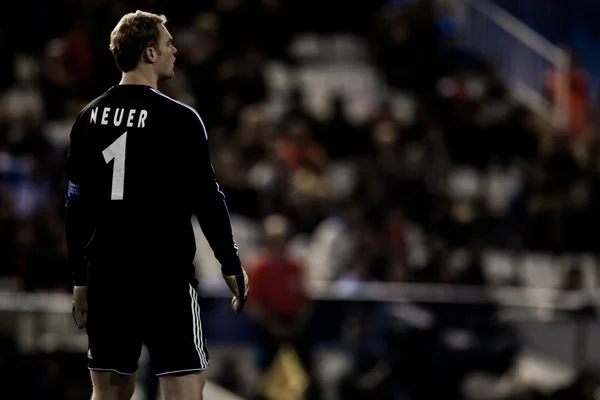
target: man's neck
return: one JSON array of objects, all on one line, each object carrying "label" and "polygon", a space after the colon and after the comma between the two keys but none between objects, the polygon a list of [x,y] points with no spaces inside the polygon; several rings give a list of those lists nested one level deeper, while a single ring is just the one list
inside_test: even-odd
[{"label": "man's neck", "polygon": [[127,72],[123,72],[121,80],[119,83],[121,85],[142,85],[149,86],[157,90],[157,80],[156,76],[152,73],[143,71],[137,69]]}]

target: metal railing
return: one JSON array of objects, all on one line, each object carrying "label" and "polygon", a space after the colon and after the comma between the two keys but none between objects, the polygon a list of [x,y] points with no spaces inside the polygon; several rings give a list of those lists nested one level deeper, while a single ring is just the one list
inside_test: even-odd
[{"label": "metal railing", "polygon": [[[594,360],[598,352],[598,342],[595,338],[600,328],[600,321],[592,316],[581,318],[581,311],[587,307],[595,314],[600,310],[600,292],[596,290],[567,291],[556,289],[507,286],[466,286],[446,284],[428,284],[381,282],[326,282],[312,281],[309,285],[309,293],[317,308],[326,305],[326,312],[343,313],[346,309],[345,304],[370,302],[388,305],[398,312],[402,318],[428,320],[434,317],[424,303],[480,304],[488,302],[497,304],[501,310],[499,317],[519,331],[525,348],[532,348],[549,357],[543,364],[551,364],[566,371],[587,361]],[[24,353],[49,352],[58,349],[83,353],[87,345],[85,332],[77,329],[71,318],[71,295],[67,293],[31,293],[0,291],[0,321],[13,333],[19,347]],[[209,325],[223,323],[229,330],[239,319],[228,308],[230,293],[222,279],[201,279],[199,290],[203,297],[211,301],[212,306],[207,308],[203,316],[208,317]],[[220,309],[229,311],[222,315]],[[234,315],[235,321],[227,319]],[[223,308],[214,306],[223,303]]]},{"label": "metal railing", "polygon": [[[385,282],[364,281],[356,282],[334,281],[311,281],[308,286],[310,297],[314,300],[356,302],[371,301],[375,302],[404,303],[419,302],[430,303],[479,304],[492,302],[505,307],[515,307],[541,309],[552,309],[558,311],[575,311],[586,305],[592,305],[600,308],[600,292],[588,289],[572,291],[550,288],[511,286],[507,285],[480,286],[453,284]],[[47,292],[31,293],[11,291],[0,291],[0,312],[71,314],[71,295],[66,293],[57,293]],[[203,297],[214,298],[230,298],[229,289],[220,278],[205,278],[200,281],[199,289]]]},{"label": "metal railing", "polygon": [[[547,40],[515,17],[493,3],[486,0],[464,0],[462,19],[463,30],[468,46],[488,57],[496,63],[503,78],[516,98],[527,105],[555,127],[560,128],[567,126],[569,119],[568,105],[569,99],[568,77],[569,73],[569,56],[564,50]],[[544,81],[549,70],[555,71],[555,101],[551,104],[547,101],[544,91]]]}]

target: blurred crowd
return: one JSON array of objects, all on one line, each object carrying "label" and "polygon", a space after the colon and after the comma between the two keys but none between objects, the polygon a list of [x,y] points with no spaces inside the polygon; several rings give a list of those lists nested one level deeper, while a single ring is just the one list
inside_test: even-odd
[{"label": "blurred crowd", "polygon": [[[0,46],[4,55],[0,67],[0,276],[15,278],[19,290],[71,290],[62,220],[66,183],[65,166],[70,127],[77,114],[86,103],[120,80],[107,46],[110,30],[123,13],[140,8],[166,13],[177,50],[176,77],[159,85],[161,91],[196,108],[207,126],[213,163],[232,216],[259,226],[265,235],[251,252],[240,247],[261,297],[253,299],[253,316],[263,324],[263,349],[273,357],[269,344],[299,335],[307,308],[304,279],[355,281],[448,282],[479,285],[487,283],[482,264],[486,249],[559,254],[595,254],[599,248],[600,144],[593,133],[576,142],[568,132],[557,131],[512,99],[492,62],[461,46],[461,31],[429,1],[332,2],[263,0],[219,0],[196,3],[108,0],[78,4],[65,0],[46,3],[27,13],[40,33],[19,34],[14,21],[2,21]],[[299,59],[289,50],[296,36],[309,31],[322,36],[347,33],[360,37],[368,51],[364,61],[381,73],[383,85],[369,114],[353,119],[348,98],[342,91],[330,93],[319,113],[309,106],[311,94],[297,81],[275,99],[268,72],[274,64],[292,71],[310,62],[319,65],[326,61]],[[290,290],[271,284],[285,261]],[[283,244],[305,241],[293,260],[282,252]],[[581,281],[566,280],[567,289],[579,289]],[[397,93],[409,101],[399,104]]]},{"label": "blurred crowd", "polygon": [[[461,46],[460,31],[447,19],[441,18],[430,2],[359,3],[340,21],[326,23],[335,11],[334,4],[318,18],[305,18],[307,9],[293,2],[220,0],[212,7],[188,9],[163,5],[178,46],[177,77],[161,85],[162,91],[197,108],[208,128],[214,166],[232,214],[260,223],[267,216],[280,213],[290,220],[293,234],[329,244],[325,265],[311,266],[310,277],[332,279],[351,276],[363,279],[404,281],[453,279],[481,283],[476,272],[460,273],[450,265],[425,268],[429,253],[469,249],[474,272],[483,248],[517,249],[541,252],[592,253],[596,250],[600,153],[594,134],[575,142],[562,132],[553,132],[525,108],[511,99],[492,62]],[[69,287],[61,216],[65,184],[65,157],[71,123],[83,105],[120,79],[106,46],[107,34],[126,9],[120,1],[104,1],[63,12],[43,37],[20,37],[3,45],[11,56],[3,59],[0,123],[0,276],[16,276],[23,290]],[[292,70],[306,62],[290,55],[290,44],[296,34],[308,31],[323,35],[348,31],[365,39],[369,53],[365,61],[382,73],[384,85],[373,111],[359,119],[348,117],[348,100],[344,93],[331,93],[318,114],[308,106],[306,88],[296,81],[277,101],[277,112],[264,111],[273,94],[265,72],[274,61]],[[404,93],[411,103],[402,109],[389,93]],[[57,2],[55,13],[69,4]]]}]

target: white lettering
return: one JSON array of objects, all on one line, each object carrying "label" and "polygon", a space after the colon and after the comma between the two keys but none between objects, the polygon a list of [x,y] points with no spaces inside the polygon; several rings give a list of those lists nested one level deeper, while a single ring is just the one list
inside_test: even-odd
[{"label": "white lettering", "polygon": [[127,127],[133,127],[133,121],[136,111],[135,109],[131,109],[129,112],[128,118],[127,121]]},{"label": "white lettering", "polygon": [[139,119],[137,127],[140,128],[140,127],[143,128],[145,127],[145,122],[147,115],[147,111],[145,110],[141,110]]},{"label": "white lettering", "polygon": [[[137,128],[145,128],[148,115],[147,110],[126,109],[122,108],[115,108],[113,113],[112,124],[116,127],[123,125],[124,115],[127,114],[126,127],[134,127],[135,122],[137,113]],[[100,122],[101,125],[109,125],[110,121],[111,107],[103,107],[101,114],[102,114]],[[97,123],[98,113],[98,106],[97,108],[92,109],[90,115],[90,123]]]},{"label": "white lettering", "polygon": [[102,125],[107,125],[108,123],[108,117],[110,110],[110,108],[106,107],[103,110],[103,112],[101,122]]},{"label": "white lettering", "polygon": [[[121,123],[123,118],[124,110],[125,109],[121,109],[117,108],[115,112],[114,118],[113,121],[114,125],[118,127]],[[120,110],[120,114],[119,116],[119,112]]]}]

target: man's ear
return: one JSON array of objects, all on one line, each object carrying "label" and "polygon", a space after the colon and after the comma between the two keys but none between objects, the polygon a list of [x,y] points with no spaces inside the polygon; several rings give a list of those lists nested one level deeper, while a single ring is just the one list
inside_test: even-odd
[{"label": "man's ear", "polygon": [[144,57],[146,62],[150,63],[154,63],[154,62],[156,59],[157,54],[156,53],[156,48],[155,50],[152,46],[148,46],[144,51]]}]

